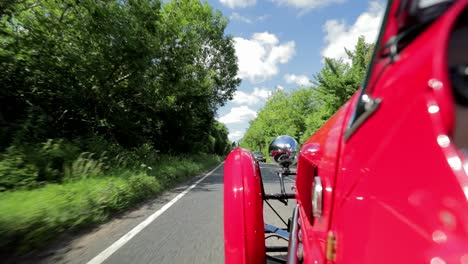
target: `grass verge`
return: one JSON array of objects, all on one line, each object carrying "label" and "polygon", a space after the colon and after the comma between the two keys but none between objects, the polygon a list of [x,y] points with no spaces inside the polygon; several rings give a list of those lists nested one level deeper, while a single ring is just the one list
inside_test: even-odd
[{"label": "grass verge", "polygon": [[192,157],[168,157],[152,166],[148,166],[141,170],[125,169],[110,170],[104,175],[99,177],[81,178],[60,184],[49,184],[39,189],[0,192],[0,254],[20,254],[40,247],[63,232],[76,230],[83,227],[101,223],[109,219],[111,215],[156,195],[169,188],[216,165],[220,160],[219,156],[209,155]]}]

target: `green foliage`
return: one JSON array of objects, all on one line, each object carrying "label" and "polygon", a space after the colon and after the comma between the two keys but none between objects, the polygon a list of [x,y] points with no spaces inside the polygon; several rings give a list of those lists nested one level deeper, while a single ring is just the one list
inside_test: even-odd
[{"label": "green foliage", "polygon": [[217,121],[215,121],[214,125],[212,128],[211,135],[213,139],[213,153],[217,154],[218,155],[227,155],[231,148],[231,143],[228,139],[228,131],[227,127],[223,124]]},{"label": "green foliage", "polygon": [[11,13],[15,3],[18,1],[16,0],[0,0],[0,16]]},{"label": "green foliage", "polygon": [[64,174],[64,168],[70,165],[75,158],[79,155],[79,148],[70,142],[60,139],[54,140],[50,139],[42,143],[33,144],[29,145],[11,146],[0,156],[0,191],[3,190],[22,187],[27,188],[32,188],[37,187],[46,182],[62,182]]},{"label": "green foliage", "polygon": [[95,160],[93,153],[83,153],[68,166],[64,167],[64,177],[66,180],[85,179],[91,177],[97,177],[103,174],[105,166],[106,166],[104,162],[105,156]]},{"label": "green foliage", "polygon": [[37,186],[37,177],[38,171],[34,165],[26,162],[25,154],[19,151],[15,147],[10,147],[7,152],[2,155],[0,162],[0,192],[8,189],[21,187],[32,186]]},{"label": "green foliage", "polygon": [[177,182],[205,169],[220,160],[206,153],[225,154],[229,148],[226,127],[213,119],[216,110],[232,97],[240,81],[236,76],[238,71],[232,36],[225,35],[227,20],[220,12],[197,0],[176,0],[169,2],[141,0],[104,1],[94,0],[0,0],[0,241],[0,248],[33,247],[63,231],[102,221],[115,212],[155,194]]},{"label": "green foliage", "polygon": [[39,143],[31,146],[25,146],[21,147],[29,158],[28,162],[34,164],[38,170],[38,181],[61,182],[63,177],[63,170],[74,158],[78,156],[79,150],[73,143],[60,139],[50,139],[43,143]]},{"label": "green foliage", "polygon": [[0,2],[5,11],[0,15],[0,46],[0,136],[0,151],[11,145],[42,142],[49,138],[62,138],[70,140],[97,135],[130,149],[147,143],[163,153],[200,152],[195,146],[210,144],[209,127],[214,126],[214,112],[230,98],[238,85],[236,60],[232,38],[223,34],[228,22],[219,12],[196,0],[177,0],[163,4],[159,1],[133,0],[120,1],[26,0]]},{"label": "green foliage", "polygon": [[250,123],[250,126],[241,142],[241,146],[247,148],[254,150],[259,150],[266,154],[270,143],[273,139],[280,135],[289,135],[294,137],[300,139],[305,128],[305,122],[304,117],[315,109],[314,96],[314,90],[302,88],[294,91],[289,94],[283,91],[276,91],[267,102],[262,110],[258,113],[258,117]]},{"label": "green foliage", "polygon": [[[30,146],[10,147],[0,158],[0,192],[11,189],[36,188],[48,183],[54,183],[71,182],[91,178],[96,178],[111,174],[117,174],[142,171],[152,175],[167,175],[168,179],[160,178],[163,182],[170,182],[175,179],[181,179],[198,171],[205,167],[205,161],[211,159],[208,154],[200,153],[193,155],[180,155],[175,156],[161,153],[157,151],[149,144],[144,144],[140,147],[128,150],[118,145],[110,143],[100,137],[83,140],[75,143],[60,139],[50,140]],[[212,148],[219,147],[219,155],[225,155],[231,143],[226,142],[218,146],[213,143]],[[222,133],[221,138],[227,137],[227,130],[224,125],[217,123],[218,127],[214,128],[213,133]],[[81,152],[78,143],[82,144],[82,148],[89,149],[95,152]]]},{"label": "green foliage", "polygon": [[370,54],[372,53],[373,45],[365,43],[364,38],[360,37],[353,51],[345,50],[348,56],[349,62],[327,58],[324,61],[324,66],[320,72],[314,76],[313,86],[308,88],[301,88],[288,93],[281,91],[275,92],[260,111],[257,118],[251,122],[249,127],[241,141],[241,146],[254,150],[259,150],[266,154],[268,150],[269,143],[276,137],[280,135],[288,135],[292,136],[301,143],[305,142],[314,132],[318,129],[353,95],[364,80],[367,66],[370,60]]},{"label": "green foliage", "polygon": [[128,179],[128,186],[127,195],[130,196],[128,200],[130,202],[138,202],[144,200],[144,199],[161,191],[162,190],[161,185],[158,180],[154,177],[149,177],[144,173],[140,173],[140,174],[132,176]]},{"label": "green foliage", "polygon": [[1,0],[0,5],[0,89],[0,169],[0,190],[22,187],[33,187],[44,182],[59,182],[85,177],[96,177],[107,171],[107,167],[124,168],[139,168],[157,160],[160,154],[203,153],[225,154],[229,145],[226,128],[214,119],[214,112],[231,97],[240,81],[237,77],[237,65],[232,38],[223,34],[228,22],[220,12],[196,0],[177,0],[166,3],[143,0],[105,1],[46,0],[42,1],[22,0]]},{"label": "green foliage", "polygon": [[319,95],[324,100],[328,107],[331,107],[335,111],[347,101],[362,84],[364,80],[372,46],[369,44],[365,43],[364,38],[360,37],[356,45],[354,51],[345,50],[351,63],[349,64],[339,60],[325,58],[325,64],[323,69],[319,73],[314,76],[315,80],[315,85],[318,87]]},{"label": "green foliage", "polygon": [[105,221],[115,213],[155,195],[181,181],[213,166],[219,162],[219,157],[211,155],[196,155],[182,157],[164,156],[155,161],[153,169],[143,168],[139,170],[131,169],[110,170],[98,177],[90,178],[80,178],[61,184],[50,184],[34,190],[23,190],[0,192],[0,254],[13,249],[22,252],[39,247],[62,232],[76,229]]},{"label": "green foliage", "polygon": [[319,108],[306,117],[306,129],[300,141],[304,141],[325,123],[356,91],[362,85],[365,78],[366,71],[373,49],[373,45],[365,43],[364,38],[360,37],[353,51],[346,50],[350,64],[346,63],[340,60],[325,58],[325,63],[324,67],[319,73],[314,76],[315,81],[314,83],[317,91],[315,96],[317,104]]}]

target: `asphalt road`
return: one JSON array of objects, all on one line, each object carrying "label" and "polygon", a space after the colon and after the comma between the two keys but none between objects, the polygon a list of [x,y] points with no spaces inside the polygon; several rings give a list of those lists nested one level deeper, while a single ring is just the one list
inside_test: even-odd
[{"label": "asphalt road", "polygon": [[[27,257],[19,262],[26,263],[79,263],[96,264],[103,263],[107,264],[148,263],[224,263],[223,234],[223,164],[187,192],[187,188],[200,180],[201,176],[166,193],[154,200],[114,219],[108,223],[82,234],[64,236],[46,250]],[[261,168],[266,192],[280,192],[277,176],[274,171],[278,169],[277,165],[261,163]],[[272,200],[272,204],[286,220],[291,216],[293,204],[287,206]],[[264,212],[264,218],[267,223],[282,226],[281,220],[265,205]],[[153,217],[161,208],[167,209],[156,217],[153,221],[149,221],[147,217]],[[284,245],[285,242],[268,240],[268,244]],[[286,178],[288,192],[294,180]],[[176,197],[181,198],[174,203],[169,203]],[[122,242],[115,247],[116,240]],[[111,251],[104,251],[111,246]]]}]

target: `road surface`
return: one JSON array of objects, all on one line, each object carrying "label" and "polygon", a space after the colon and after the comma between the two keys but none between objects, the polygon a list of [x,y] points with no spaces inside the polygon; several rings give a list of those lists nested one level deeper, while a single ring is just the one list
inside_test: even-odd
[{"label": "road surface", "polygon": [[[115,219],[108,223],[86,233],[73,236],[65,236],[54,244],[49,245],[48,249],[20,261],[24,263],[43,263],[96,264],[159,263],[163,264],[168,263],[224,263],[223,234],[223,171],[224,167],[222,164],[205,177],[198,177],[185,184],[165,193],[156,199]],[[262,163],[261,168],[266,192],[279,192],[279,186],[277,177],[274,171],[278,169],[278,165]],[[285,219],[291,216],[293,203],[287,207],[275,201],[270,201]],[[281,226],[281,222],[266,205],[264,211],[264,217],[268,223]],[[286,179],[288,192],[293,179]],[[281,242],[272,241],[277,245]],[[174,203],[173,198],[179,199]]]}]

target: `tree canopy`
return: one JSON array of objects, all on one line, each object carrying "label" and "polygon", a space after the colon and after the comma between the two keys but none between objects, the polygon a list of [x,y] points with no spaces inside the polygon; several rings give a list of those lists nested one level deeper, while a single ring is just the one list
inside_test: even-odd
[{"label": "tree canopy", "polygon": [[42,1],[22,0],[0,1],[0,87],[0,148],[4,149],[10,145],[39,142],[51,138],[73,139],[98,135],[127,148],[148,144],[165,153],[184,153],[225,149],[216,145],[222,142],[230,145],[225,134],[225,128],[214,120],[215,111],[232,97],[240,81],[237,77],[237,65],[232,37],[225,35],[227,20],[220,12],[196,0],[176,0],[168,2],[141,0],[46,0]]},{"label": "tree canopy", "polygon": [[346,50],[348,60],[340,60],[329,58],[324,58],[324,65],[320,72],[315,75],[313,83],[311,87],[297,89],[287,93],[283,91],[277,91],[271,96],[259,113],[256,119],[252,120],[249,127],[241,141],[241,146],[254,150],[260,150],[264,153],[267,153],[269,144],[273,139],[280,135],[290,135],[300,142],[304,142],[350,98],[362,84],[363,82],[373,49],[373,45],[366,43],[363,37],[360,37],[353,51]]}]

